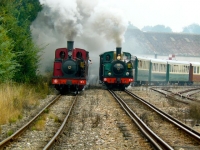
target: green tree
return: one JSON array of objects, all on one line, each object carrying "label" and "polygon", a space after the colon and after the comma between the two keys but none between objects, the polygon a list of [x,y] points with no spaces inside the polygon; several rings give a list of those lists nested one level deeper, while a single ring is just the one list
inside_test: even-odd
[{"label": "green tree", "polygon": [[188,26],[183,28],[182,34],[183,33],[187,33],[196,34],[200,34],[200,25],[198,24],[192,24]]},{"label": "green tree", "polygon": [[165,27],[164,25],[158,25],[154,26],[144,26],[142,29],[142,31],[151,32],[167,32],[171,33],[172,31],[173,30],[169,27]]},{"label": "green tree", "polygon": [[14,75],[14,80],[20,82],[34,82],[37,77],[37,73],[36,75],[39,60],[38,53],[41,50],[36,46],[35,46],[32,40],[31,35],[30,27],[31,23],[37,16],[37,14],[41,9],[42,8],[38,0],[2,0],[0,3],[0,15],[2,19],[0,20],[0,24],[6,31],[7,29],[7,35],[12,42],[12,51],[15,56],[13,62],[13,63],[18,64],[16,67],[16,71]]},{"label": "green tree", "polygon": [[15,60],[15,53],[12,52],[13,46],[13,41],[7,36],[7,32],[1,25],[0,27],[0,82],[4,82],[12,79],[16,71],[17,71],[16,68],[18,65]]}]

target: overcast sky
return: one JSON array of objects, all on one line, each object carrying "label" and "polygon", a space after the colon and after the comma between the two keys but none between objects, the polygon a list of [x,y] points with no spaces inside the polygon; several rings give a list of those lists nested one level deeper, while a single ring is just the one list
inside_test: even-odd
[{"label": "overcast sky", "polygon": [[183,28],[184,27],[193,24],[193,23],[200,24],[200,1],[198,0],[100,0],[99,3],[111,9],[114,8],[118,9],[123,13],[125,18],[130,21],[133,25],[141,29],[145,26],[149,25],[152,26],[159,25],[157,24],[168,26],[174,31],[172,32],[181,32]]}]

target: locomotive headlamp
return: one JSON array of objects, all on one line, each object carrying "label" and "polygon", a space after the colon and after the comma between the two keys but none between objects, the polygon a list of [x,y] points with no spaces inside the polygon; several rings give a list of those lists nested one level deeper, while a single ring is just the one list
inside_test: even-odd
[{"label": "locomotive headlamp", "polygon": [[129,74],[129,72],[126,72],[126,76],[130,75]]},{"label": "locomotive headlamp", "polygon": [[121,56],[119,54],[117,57],[117,60],[120,60],[121,58]]},{"label": "locomotive headlamp", "polygon": [[72,51],[68,51],[68,56],[71,57],[72,55]]},{"label": "locomotive headlamp", "polygon": [[109,72],[108,75],[111,76],[111,72]]}]

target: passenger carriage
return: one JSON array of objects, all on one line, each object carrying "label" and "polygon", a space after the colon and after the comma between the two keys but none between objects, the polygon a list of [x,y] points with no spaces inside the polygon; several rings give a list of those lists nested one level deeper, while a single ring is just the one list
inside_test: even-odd
[{"label": "passenger carriage", "polygon": [[200,62],[190,62],[190,78],[191,84],[195,82],[200,82]]},{"label": "passenger carriage", "polygon": [[149,58],[141,57],[135,57],[135,66],[133,70],[134,84],[135,85],[140,85],[148,83],[150,80],[150,69],[149,71],[150,64],[150,60]]},{"label": "passenger carriage", "polygon": [[189,73],[190,63],[186,61],[179,61],[169,60],[167,61],[168,65],[168,72],[167,79],[170,84],[178,83],[180,85],[184,85],[186,82],[188,85],[189,81]]}]

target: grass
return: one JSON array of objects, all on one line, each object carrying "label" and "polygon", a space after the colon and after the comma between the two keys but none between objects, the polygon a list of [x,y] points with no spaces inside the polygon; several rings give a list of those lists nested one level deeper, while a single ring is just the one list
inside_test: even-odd
[{"label": "grass", "polygon": [[41,79],[42,82],[37,82],[39,83],[34,85],[28,84],[21,84],[12,82],[0,84],[0,117],[0,125],[8,123],[13,123],[23,118],[23,111],[25,110],[29,110],[34,109],[38,105],[40,100],[45,98],[47,94],[50,94],[51,92],[47,80],[43,80]]},{"label": "grass", "polygon": [[15,132],[13,130],[9,130],[7,133],[8,136],[10,136]]},{"label": "grass", "polygon": [[191,103],[190,108],[189,114],[192,119],[193,119],[196,124],[200,124],[200,108],[199,110],[200,106],[199,104],[192,104]]},{"label": "grass", "polygon": [[43,115],[39,117],[35,123],[35,125],[31,127],[31,130],[42,131],[45,127],[46,122],[47,114],[43,114]]}]

